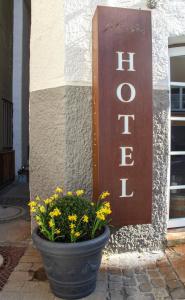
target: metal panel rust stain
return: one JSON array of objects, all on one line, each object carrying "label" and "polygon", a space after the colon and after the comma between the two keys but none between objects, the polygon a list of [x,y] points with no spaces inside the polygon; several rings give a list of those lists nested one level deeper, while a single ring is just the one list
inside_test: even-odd
[{"label": "metal panel rust stain", "polygon": [[[151,29],[151,15],[149,11],[127,9],[106,7],[98,7],[93,18],[93,185],[94,197],[104,190],[109,190],[111,194],[112,218],[113,225],[119,226],[151,223],[152,195],[152,52]],[[129,83],[134,86],[136,93],[135,99],[130,102],[121,102],[116,95],[117,88],[120,83]],[[118,63],[118,58],[117,51],[128,52],[135,53],[134,58],[134,72],[129,71],[124,67],[124,71],[116,70]],[[124,146],[129,147],[133,147],[132,158],[134,162],[134,166],[119,166],[121,161],[121,152],[120,147]],[[118,114],[130,115],[134,115],[136,120],[130,120],[129,125],[130,134],[122,134],[123,130],[123,120],[118,120]],[[127,177],[127,193],[134,193],[133,197],[119,197],[122,193],[122,188],[121,179]],[[131,91],[126,85],[124,88],[124,99],[129,99]],[[128,162],[132,161],[127,157]]]}]

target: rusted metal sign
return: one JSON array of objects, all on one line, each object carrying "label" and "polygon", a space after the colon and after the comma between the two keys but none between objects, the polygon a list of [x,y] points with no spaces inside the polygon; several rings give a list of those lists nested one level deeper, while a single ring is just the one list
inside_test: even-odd
[{"label": "rusted metal sign", "polygon": [[151,15],[149,11],[126,9],[99,6],[96,11],[93,20],[93,168],[94,196],[96,196],[102,191],[107,190],[111,193],[112,215],[112,223],[119,226],[126,225],[151,223],[152,189],[152,52],[151,29]]}]

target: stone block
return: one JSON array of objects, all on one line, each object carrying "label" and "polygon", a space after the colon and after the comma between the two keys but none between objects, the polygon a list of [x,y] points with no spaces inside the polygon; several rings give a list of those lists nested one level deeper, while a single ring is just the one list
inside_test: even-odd
[{"label": "stone block", "polygon": [[[36,293],[33,291],[34,292],[27,293],[23,293],[23,294],[21,299],[18,300],[54,300],[55,296],[53,294],[49,293]],[[60,300],[62,300],[61,298]]]},{"label": "stone block", "polygon": [[20,290],[23,286],[25,282],[23,281],[8,281],[5,286],[4,285],[3,291],[20,291]]},{"label": "stone block", "polygon": [[10,281],[15,281],[13,282],[22,281],[27,281],[32,279],[32,278],[28,272],[20,271],[15,271],[10,275],[9,280]]},{"label": "stone block", "polygon": [[135,267],[135,273],[138,274],[145,274],[146,272],[146,270],[145,269],[141,267],[137,267],[136,269]]},{"label": "stone block", "polygon": [[156,267],[156,263],[150,263],[146,265],[147,270],[153,270],[154,269],[155,271]]},{"label": "stone block", "polygon": [[134,277],[128,278],[129,277],[125,277],[124,279],[123,277],[123,285],[126,286],[136,286],[136,281]]},{"label": "stone block", "polygon": [[160,267],[159,270],[161,274],[165,275],[165,274],[173,272],[173,270],[171,266],[166,266],[164,267]]},{"label": "stone block", "polygon": [[166,284],[164,280],[159,278],[153,278],[151,281],[152,285],[155,287],[166,287]]},{"label": "stone block", "polygon": [[24,293],[30,293],[34,291],[34,292],[39,294],[40,293],[49,293],[50,291],[49,283],[33,281],[27,281],[29,282],[25,282],[25,283],[21,290]]},{"label": "stone block", "polygon": [[37,269],[43,268],[43,263],[41,262],[34,262],[32,265],[32,266],[31,270],[34,271],[39,270]]},{"label": "stone block", "polygon": [[126,300],[126,297],[121,294],[120,292],[118,293],[115,291],[111,291],[110,295],[111,297],[111,299],[118,300]]},{"label": "stone block", "polygon": [[125,287],[124,289],[125,295],[126,293],[129,297],[130,296],[134,295],[138,293],[138,289],[134,287]]},{"label": "stone block", "polygon": [[42,260],[40,256],[35,256],[27,255],[29,256],[24,256],[20,259],[20,263],[32,263],[37,262],[38,263],[42,262]]},{"label": "stone block", "polygon": [[166,281],[173,280],[177,279],[177,276],[176,275],[173,271],[165,274],[164,275]]},{"label": "stone block", "polygon": [[169,266],[169,262],[167,258],[165,257],[161,258],[163,259],[159,259],[156,261],[156,265],[159,267],[168,267]]},{"label": "stone block", "polygon": [[[4,291],[0,293],[0,300],[23,300],[23,295],[21,293],[17,292],[13,291],[15,292],[13,292]],[[35,300],[34,297],[33,299]]]},{"label": "stone block", "polygon": [[153,270],[148,270],[148,275],[152,278],[161,276],[160,275],[160,274],[158,270],[156,269],[151,269]]},{"label": "stone block", "polygon": [[97,280],[100,281],[107,281],[108,277],[107,272],[98,272]]},{"label": "stone block", "polygon": [[33,264],[30,262],[28,263],[19,263],[15,269],[13,270],[18,271],[26,271],[30,270]]},{"label": "stone block", "polygon": [[150,293],[151,294],[147,294],[143,296],[143,300],[155,300],[155,299],[154,295]]},{"label": "stone block", "polygon": [[106,292],[108,288],[108,282],[106,281],[97,281],[96,286],[96,287],[95,291],[98,292]]},{"label": "stone block", "polygon": [[29,255],[34,256],[40,256],[40,253],[36,248],[30,247],[25,251],[24,255],[27,256],[31,256]]},{"label": "stone block", "polygon": [[180,299],[185,299],[185,289],[183,288],[178,288],[176,289],[171,292],[171,296],[173,300]]},{"label": "stone block", "polygon": [[160,299],[162,299],[169,296],[169,295],[168,291],[164,288],[162,288],[156,287],[158,288],[154,288],[153,287],[152,292],[154,296],[157,300]]},{"label": "stone block", "polygon": [[122,282],[123,281],[123,277],[122,276],[110,274],[109,276],[109,280],[115,282]]},{"label": "stone block", "polygon": [[146,283],[141,283],[139,286],[140,291],[143,292],[150,292],[152,289],[151,284],[148,282],[144,282]]},{"label": "stone block", "polygon": [[140,275],[136,275],[136,278],[138,282],[148,282],[149,280],[147,275],[145,274],[138,274]]},{"label": "stone block", "polygon": [[109,289],[110,291],[113,290],[121,291],[123,288],[123,283],[121,282],[117,282],[113,281],[115,282],[110,281],[109,284]]},{"label": "stone block", "polygon": [[131,269],[127,269],[123,270],[123,275],[127,277],[133,277],[134,275],[134,271]]},{"label": "stone block", "polygon": [[129,296],[128,295],[127,300],[144,300],[145,299],[143,295],[139,294],[134,294],[136,295]]},{"label": "stone block", "polygon": [[181,282],[178,280],[170,280],[166,282],[167,284],[167,288],[168,286],[169,290],[172,290],[178,288],[182,286]]},{"label": "stone block", "polygon": [[109,294],[105,293],[96,292],[96,291],[90,295],[86,297],[82,298],[82,300],[106,300],[110,299]]},{"label": "stone block", "polygon": [[107,271],[112,274],[122,275],[122,272],[120,268],[113,266],[108,266]]}]

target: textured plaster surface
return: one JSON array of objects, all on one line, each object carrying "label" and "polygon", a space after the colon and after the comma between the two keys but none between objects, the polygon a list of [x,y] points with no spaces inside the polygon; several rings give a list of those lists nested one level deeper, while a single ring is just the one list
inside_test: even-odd
[{"label": "textured plaster surface", "polygon": [[63,185],[67,190],[83,187],[90,196],[92,189],[92,158],[91,137],[92,131],[91,92],[91,88],[87,87],[62,87],[58,88],[43,90],[31,93],[30,102],[30,178],[31,198],[38,194],[46,198],[54,189],[58,185]]},{"label": "textured plaster surface", "polygon": [[66,123],[65,130],[66,136],[65,140],[66,146],[66,150],[65,173],[66,173],[65,184],[66,188],[69,189],[83,188],[87,191],[88,195],[91,195],[92,189],[92,95],[90,87],[75,87],[69,86],[65,88],[66,92]]},{"label": "textured plaster surface", "polygon": [[65,174],[65,153],[66,155],[65,146],[65,105],[66,97],[64,88],[58,88],[56,89],[49,89],[40,91],[32,92],[30,96],[30,183],[31,197],[32,197],[38,194],[45,197],[54,190],[55,186],[64,182]]},{"label": "textured plaster surface", "polygon": [[[85,188],[90,197],[92,193],[92,110],[91,104],[92,100],[91,87],[77,87],[67,86],[59,88],[51,89],[42,91],[32,92],[30,102],[31,107],[30,130],[30,161],[31,171],[30,177],[31,195],[32,197],[38,194],[46,197],[58,184],[62,184],[66,189],[71,190],[81,187]],[[110,250],[116,251],[154,249],[161,248],[164,244],[167,225],[167,202],[168,184],[167,180],[168,154],[168,118],[169,96],[167,91],[159,91],[155,90],[153,94],[154,117],[153,124],[153,196],[152,225],[125,226],[117,230],[114,227],[109,248]]]},{"label": "textured plaster surface", "polygon": [[[147,0],[56,0],[52,0],[48,1],[46,6],[44,0],[34,0],[32,3],[32,22],[31,39],[30,88],[31,91],[60,86],[69,84],[74,85],[91,85],[91,73],[92,63],[91,65],[92,55],[91,51],[92,45],[92,18],[97,5],[115,6],[126,8],[136,8],[147,9]],[[177,0],[157,0],[157,8],[151,10],[152,16],[153,55],[153,81],[155,89],[167,89],[169,80],[168,71],[168,37],[172,38],[181,36],[185,42],[185,1]]]},{"label": "textured plaster surface", "polygon": [[[91,84],[91,23],[94,12],[97,5],[104,5],[121,7],[126,8],[138,8],[147,9],[146,5],[147,1],[131,0],[109,0],[105,1],[101,0],[66,0],[64,6],[65,33],[65,76],[66,80],[89,82]],[[185,1],[158,0],[156,9],[151,10],[152,14],[152,25],[153,47],[153,80],[155,89],[168,89],[168,37],[185,36]]]}]

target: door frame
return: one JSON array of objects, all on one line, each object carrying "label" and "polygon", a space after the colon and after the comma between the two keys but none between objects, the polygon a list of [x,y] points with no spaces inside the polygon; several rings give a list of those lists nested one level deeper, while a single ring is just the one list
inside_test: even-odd
[{"label": "door frame", "polygon": [[169,110],[169,166],[168,171],[169,169],[168,176],[168,210],[167,208],[168,214],[168,222],[167,227],[170,228],[185,227],[185,217],[183,218],[175,218],[171,219],[169,218],[170,206],[170,191],[174,189],[185,189],[185,185],[173,186],[170,185],[171,169],[171,156],[174,155],[185,155],[185,151],[171,151],[171,121],[175,120],[176,121],[185,121],[185,117],[175,117],[171,116],[171,86],[175,85],[176,86],[184,86],[185,88],[185,81],[184,83],[180,82],[171,82],[170,63],[170,58],[172,57],[185,55],[185,46],[180,46],[179,44],[179,47],[177,47],[169,48],[169,67],[168,71],[169,85],[169,100],[170,105]]}]

